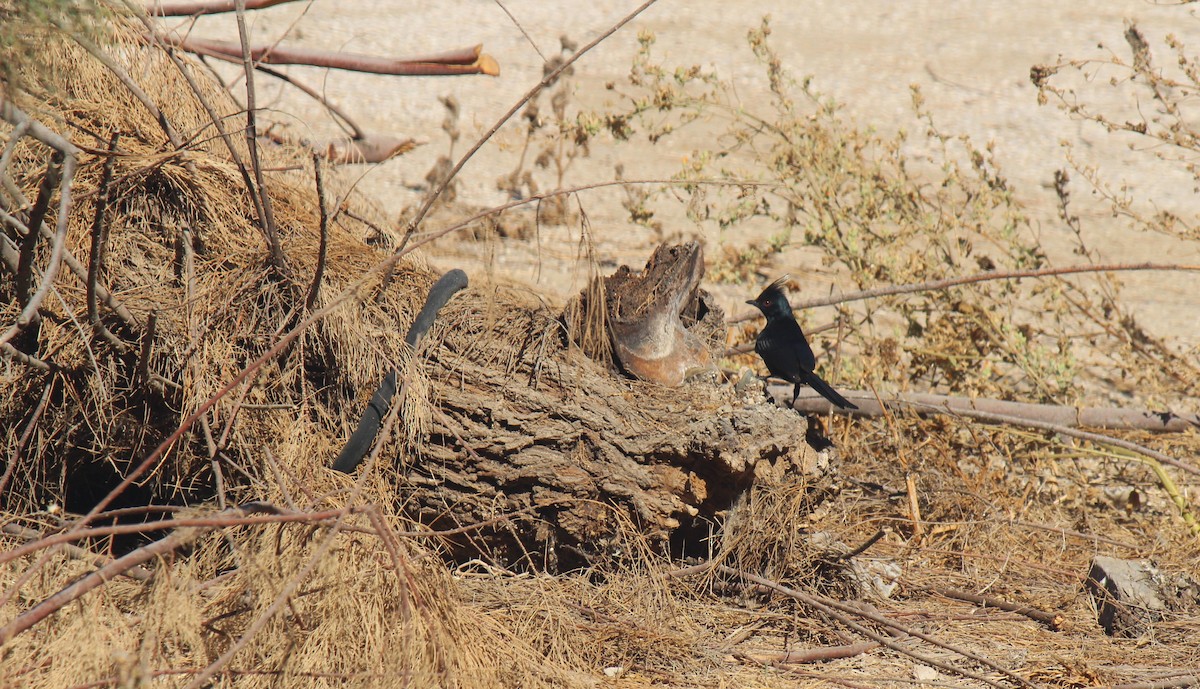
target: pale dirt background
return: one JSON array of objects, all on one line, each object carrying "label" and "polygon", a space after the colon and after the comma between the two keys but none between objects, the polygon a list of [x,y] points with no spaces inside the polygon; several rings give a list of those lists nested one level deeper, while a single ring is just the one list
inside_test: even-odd
[{"label": "pale dirt background", "polygon": [[[909,84],[920,85],[941,129],[994,144],[1001,170],[1036,220],[1042,242],[1058,265],[1078,262],[1069,252],[1070,234],[1057,217],[1052,184],[1054,170],[1065,166],[1061,141],[1072,144],[1077,157],[1147,201],[1194,219],[1200,209],[1194,182],[1175,165],[1158,164],[1143,143],[1070,119],[1052,106],[1038,106],[1029,67],[1057,58],[1105,57],[1105,47],[1128,58],[1123,22],[1136,20],[1160,60],[1171,61],[1160,37],[1173,32],[1200,52],[1200,21],[1191,8],[1118,0],[1067,3],[1042,1],[787,2],[689,2],[662,0],[577,63],[578,102],[595,106],[612,97],[603,84],[622,81],[628,72],[640,29],[657,33],[656,54],[664,64],[698,64],[734,81],[746,106],[763,105],[768,94],[762,73],[745,44],[745,34],[767,14],[772,16],[772,43],[796,77],[812,75],[815,88],[845,104],[847,114],[866,128],[921,130],[911,110]],[[499,4],[483,0],[447,0],[434,4],[388,0],[353,2],[317,0],[250,13],[252,40],[305,44],[319,48],[400,57],[480,44],[501,63],[502,77],[396,78],[295,67],[284,69],[322,90],[369,131],[411,136],[429,144],[376,167],[353,166],[340,173],[377,201],[392,220],[419,197],[427,170],[447,148],[438,96],[453,94],[463,106],[463,137],[454,153],[460,153],[542,76],[542,60],[529,39],[547,56],[557,55],[562,34],[583,45],[634,8],[635,2],[610,0],[557,3],[509,0],[503,4],[529,36],[528,40]],[[491,242],[441,241],[431,254],[437,267],[463,266],[473,277],[526,285],[558,302],[582,286],[586,274],[577,266],[579,227],[543,227],[536,240]],[[1180,335],[1180,346],[1194,351],[1200,341],[1200,278],[1193,274],[1124,274],[1125,302],[1154,335]],[[1200,263],[1200,245],[1134,231],[1101,206],[1079,206],[1089,246],[1115,262],[1148,260]],[[650,230],[630,224],[616,189],[582,196],[604,268],[641,263],[659,238]],[[672,173],[691,151],[688,135],[655,145],[593,146],[591,159],[574,169],[568,185],[611,180],[615,163],[624,163],[626,179],[661,177]],[[260,104],[275,109],[271,116],[299,135],[318,140],[337,135],[338,128],[317,103],[269,77],[259,77]],[[462,173],[464,199],[483,206],[507,201],[494,180],[515,166],[517,135],[503,132]],[[805,291],[848,287],[798,246],[779,255],[770,267],[776,273],[791,272]],[[712,258],[717,240],[738,244],[756,240],[756,234],[718,236],[714,228],[691,223],[675,208],[658,205],[669,238],[697,236],[707,241]],[[202,18],[193,29],[198,35],[237,39],[234,15]],[[718,286],[717,294],[735,313],[754,286]],[[1077,175],[1073,200],[1082,205],[1090,194]],[[1143,91],[1140,107],[1155,107]],[[165,20],[186,30],[188,21]],[[1107,98],[1098,86],[1091,97]],[[910,152],[922,158],[919,142]]]}]

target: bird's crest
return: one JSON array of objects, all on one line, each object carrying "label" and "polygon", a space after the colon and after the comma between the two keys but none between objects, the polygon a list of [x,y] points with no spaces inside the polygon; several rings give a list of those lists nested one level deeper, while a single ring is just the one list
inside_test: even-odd
[{"label": "bird's crest", "polygon": [[761,301],[766,297],[773,293],[783,293],[783,289],[790,278],[790,274],[784,274],[769,285],[761,292],[757,300]]}]

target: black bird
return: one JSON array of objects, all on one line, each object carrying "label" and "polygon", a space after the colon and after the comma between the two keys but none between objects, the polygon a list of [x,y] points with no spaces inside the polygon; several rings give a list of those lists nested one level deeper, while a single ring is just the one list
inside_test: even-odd
[{"label": "black bird", "polygon": [[844,398],[815,373],[815,356],[792,312],[790,305],[781,287],[787,276],[770,284],[757,298],[746,302],[761,310],[768,321],[757,337],[755,350],[763,360],[771,374],[795,384],[792,405],[794,405],[802,385],[807,384],[833,404],[844,409],[858,409],[858,407]]}]

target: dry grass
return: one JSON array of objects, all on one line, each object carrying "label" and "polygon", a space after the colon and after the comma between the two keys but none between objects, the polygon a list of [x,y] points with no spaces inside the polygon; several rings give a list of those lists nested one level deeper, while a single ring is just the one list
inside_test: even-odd
[{"label": "dry grass", "polygon": [[[288,524],[228,525],[198,533],[193,545],[152,566],[152,581],[116,578],[18,636],[0,650],[0,686],[49,687],[191,686],[209,664],[245,641],[229,663],[215,667],[210,686],[558,687],[900,685],[932,681],[905,652],[883,649],[823,664],[787,665],[772,661],[782,652],[862,639],[841,617],[712,571],[670,576],[683,565],[645,547],[634,524],[625,524],[625,552],[608,567],[557,575],[508,571],[494,563],[446,564],[435,538],[392,534],[414,528],[404,516],[396,468],[368,472],[356,483],[325,468],[383,369],[405,359],[401,333],[432,276],[416,259],[403,262],[387,289],[373,272],[387,254],[360,241],[369,230],[344,215],[332,224],[321,308],[353,286],[353,297],[205,415],[208,431],[193,429],[127,497],[134,503],[188,505],[178,516],[213,514],[217,504],[259,500],[299,511],[357,509],[353,514]],[[1081,583],[1094,554],[1149,559],[1170,575],[1194,573],[1200,547],[1146,465],[1045,434],[900,413],[882,419],[832,420],[835,480],[808,484],[768,468],[710,546],[724,564],[833,600],[864,599],[888,619],[996,661],[1037,686],[1073,687],[1118,683],[1200,664],[1195,600],[1133,640],[1105,637]],[[66,40],[47,45],[45,69],[29,74],[30,112],[99,150],[112,130],[122,133],[105,281],[142,327],[152,311],[160,318],[150,370],[180,386],[134,384],[138,334],[113,318],[109,324],[134,347],[124,355],[95,340],[87,328],[83,281],[64,276],[44,311],[41,353],[63,368],[47,377],[5,360],[0,414],[4,455],[22,462],[1,502],[3,521],[57,528],[63,507],[79,513],[300,319],[298,308],[317,261],[316,206],[308,170],[274,175],[269,188],[292,276],[273,276],[241,176],[176,68],[159,52],[119,42],[111,49],[153,95],[188,145],[173,152],[157,123],[102,66]],[[1010,291],[878,305],[859,318],[921,321],[922,353],[871,328],[861,328],[860,361],[845,372],[868,384],[915,383],[983,393],[1017,381],[1032,395],[1083,394],[1061,376],[1067,350],[1053,349],[1040,362],[1020,358],[1013,330],[990,329],[997,304],[1017,302]],[[812,157],[888,184],[853,208],[900,213],[878,224],[906,233],[875,247],[866,232],[843,244],[862,216],[834,203],[805,231],[863,282],[930,278],[939,265],[910,265],[932,242],[951,255],[951,235],[929,237],[939,226],[996,239],[1019,214],[993,177],[965,215],[952,208],[916,230],[896,219],[932,216],[887,201],[910,197],[901,168],[878,164],[870,146],[828,148],[851,129],[821,128]],[[439,326],[450,338],[545,339],[548,313],[509,292],[476,288]],[[0,622],[7,623],[95,567],[53,548],[0,564]],[[929,593],[937,587],[964,589],[1062,614],[1062,631]],[[82,162],[69,247],[83,257],[102,160],[89,154]],[[1172,358],[1160,350],[1114,332],[1092,355],[1133,368]],[[7,172],[27,195],[35,193],[47,152],[23,141]],[[898,644],[1006,685],[1015,683],[952,652],[901,633]],[[1179,401],[1195,390],[1190,378],[1140,374],[1158,398]],[[1200,437],[1128,436],[1179,458],[1200,454]],[[1041,341],[1070,336],[1084,316],[1055,309],[1036,331]],[[483,339],[458,348],[503,370],[510,351]],[[420,368],[405,364],[413,390],[405,420],[427,418]],[[205,95],[237,130],[237,105],[212,82],[201,77]],[[46,387],[51,401],[22,453],[15,450]],[[176,267],[184,228],[198,237],[191,270]],[[899,572],[889,599],[872,591],[872,573]],[[1047,299],[1077,306],[1088,288],[1069,284]],[[1027,256],[1018,240],[1003,237],[993,260]],[[219,448],[225,494],[217,492],[208,435]],[[882,529],[885,536],[851,561],[838,558]],[[303,156],[271,151],[271,165],[304,167]],[[93,551],[126,550],[141,542],[93,540]],[[1113,487],[1135,489],[1139,502],[1113,502]],[[818,197],[798,185],[785,191],[799,205]],[[10,323],[18,309],[6,290],[0,322]],[[997,371],[961,361],[967,356],[1001,360]],[[960,686],[980,684],[943,671],[935,680]],[[956,179],[960,193],[981,191],[970,175]],[[406,447],[421,437],[420,423],[407,424]],[[970,353],[956,333],[978,332]]]}]

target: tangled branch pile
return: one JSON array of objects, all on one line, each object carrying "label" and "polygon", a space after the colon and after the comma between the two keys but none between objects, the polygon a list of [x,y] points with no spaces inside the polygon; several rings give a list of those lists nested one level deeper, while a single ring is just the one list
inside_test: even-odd
[{"label": "tangled branch pile", "polygon": [[[31,217],[53,155],[21,122],[44,122],[80,148],[66,228],[64,273],[52,282],[30,270],[29,285],[51,285],[34,321],[11,338],[1,372],[3,550],[0,561],[0,683],[27,686],[593,686],[607,675],[614,684],[794,686],[798,678],[877,684],[954,677],[971,686],[1082,686],[1167,677],[1197,663],[1195,597],[1187,576],[1200,547],[1164,494],[1167,473],[1110,446],[1069,442],[1060,436],[903,413],[830,424],[840,454],[814,454],[796,417],[717,386],[670,390],[624,381],[568,344],[556,311],[507,289],[475,286],[448,306],[420,360],[404,347],[401,336],[434,274],[420,260],[363,244],[373,229],[340,198],[323,224],[310,161],[293,150],[262,148],[263,168],[284,168],[257,191],[238,105],[194,63],[136,42],[124,28],[100,41],[55,34],[10,97],[0,178],[7,217]],[[770,200],[749,185],[729,207],[715,202],[705,211],[728,222],[762,215],[796,228],[863,286],[945,277],[968,265],[1031,266],[1042,260],[1020,235],[1021,211],[983,151],[929,194],[895,142],[874,140],[836,118],[836,109],[795,106],[760,32],[751,36],[779,90],[781,111],[732,136],[743,147],[757,130],[782,137],[754,148],[777,175]],[[1075,282],[882,300],[857,313],[856,364],[844,363],[842,379],[980,395],[1007,389],[1047,401],[1087,394],[1070,367],[1085,354],[1095,371],[1173,403],[1195,394],[1194,363],[1139,335],[1132,318],[1096,335],[1096,314],[1120,307],[1114,295]],[[1106,636],[1082,582],[1096,554],[1154,561],[1179,594],[1130,640]],[[396,439],[382,444],[353,480],[325,468],[384,371],[398,366],[406,388]],[[35,242],[6,218],[6,275],[50,264],[51,233]],[[688,105],[672,73],[640,62],[639,83],[663,112]],[[1177,456],[1195,455],[1200,444],[1193,434],[1124,437]],[[632,464],[592,494],[573,494],[574,470]],[[30,292],[7,278],[0,288],[0,324],[18,323]],[[630,477],[673,487],[662,504],[639,503]],[[31,237],[59,221],[51,187]],[[607,120],[628,137],[635,113]],[[729,475],[746,479],[732,488],[713,479]]]}]

